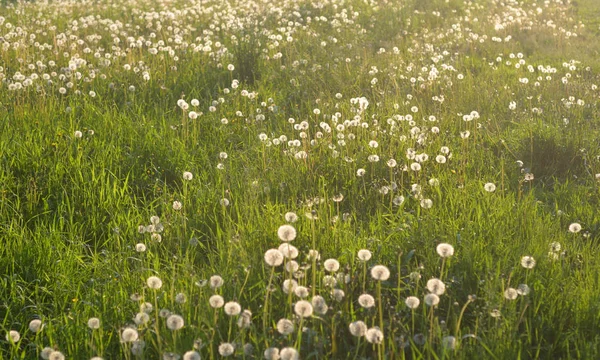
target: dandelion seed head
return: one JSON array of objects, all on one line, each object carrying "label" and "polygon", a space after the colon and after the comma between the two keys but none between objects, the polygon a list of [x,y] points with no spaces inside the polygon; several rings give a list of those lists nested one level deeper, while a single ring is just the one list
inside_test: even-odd
[{"label": "dandelion seed head", "polygon": [[241,306],[237,302],[231,301],[232,302],[227,302],[224,306],[224,311],[227,315],[232,316],[239,315],[241,312]]},{"label": "dandelion seed head", "polygon": [[5,337],[7,342],[12,343],[18,343],[21,337],[19,332],[15,330],[9,330],[11,331],[7,332]]},{"label": "dandelion seed head", "polygon": [[219,295],[212,295],[209,299],[209,305],[213,308],[219,308],[223,307],[225,302],[224,301],[223,297]]},{"label": "dandelion seed head", "polygon": [[425,295],[424,300],[424,301],[427,306],[428,306],[432,307],[438,305],[440,300],[439,296],[433,293],[432,293]]},{"label": "dandelion seed head", "polygon": [[193,174],[191,172],[187,172],[187,171],[183,173],[183,179],[189,181],[193,179]]},{"label": "dandelion seed head", "polygon": [[299,300],[294,306],[294,312],[295,312],[297,316],[306,318],[312,316],[313,312],[313,307],[311,303],[307,301],[303,300]]},{"label": "dandelion seed head", "polygon": [[535,267],[536,263],[535,259],[533,257],[529,256],[523,256],[521,259],[521,266],[527,269],[532,269]]},{"label": "dandelion seed head", "polygon": [[272,347],[266,349],[263,354],[265,360],[278,360],[280,359],[279,350],[278,348]]},{"label": "dandelion seed head", "polygon": [[504,297],[509,300],[513,300],[517,298],[518,297],[518,293],[516,289],[508,287],[504,292]]},{"label": "dandelion seed head", "polygon": [[371,275],[374,280],[380,281],[384,281],[388,280],[390,276],[390,272],[389,270],[386,266],[382,265],[375,265],[371,270]]},{"label": "dandelion seed head", "polygon": [[187,351],[183,356],[183,360],[201,360],[201,356],[198,352],[194,351]]},{"label": "dandelion seed head", "polygon": [[266,251],[264,255],[264,259],[267,265],[270,266],[274,267],[279,266],[283,263],[284,257],[284,255],[277,249],[270,249]]},{"label": "dandelion seed head", "polygon": [[432,293],[439,296],[440,295],[444,294],[446,287],[444,283],[440,280],[436,278],[435,278],[428,280],[426,287]]},{"label": "dandelion seed head", "polygon": [[184,327],[184,319],[180,315],[172,314],[167,318],[166,323],[167,327],[171,330],[178,330]]},{"label": "dandelion seed head", "polygon": [[439,256],[443,258],[451,257],[454,253],[454,249],[452,245],[445,243],[441,243],[437,245],[436,250]]},{"label": "dandelion seed head", "polygon": [[280,319],[277,323],[276,327],[278,332],[283,335],[288,335],[294,332],[294,326],[293,322],[289,320],[284,318],[285,319]]},{"label": "dandelion seed head", "polygon": [[280,226],[277,232],[278,236],[281,241],[286,242],[293,241],[296,237],[297,236],[296,229],[292,226],[287,224],[285,225]]},{"label": "dandelion seed head", "polygon": [[155,290],[160,289],[162,286],[162,280],[159,278],[155,276],[150,276],[147,280],[146,282],[148,287]]},{"label": "dandelion seed head", "polygon": [[37,319],[32,319],[34,320],[31,320],[28,326],[29,330],[32,332],[36,333],[40,332],[43,328],[43,324],[41,320]]},{"label": "dandelion seed head", "polygon": [[374,297],[369,294],[363,294],[359,296],[358,301],[359,305],[363,307],[363,308],[367,308],[367,309],[372,307],[375,306],[375,301]]},{"label": "dandelion seed head", "polygon": [[210,277],[209,282],[211,288],[214,289],[221,288],[219,287],[223,286],[224,282],[221,276],[217,275],[214,275]]},{"label": "dandelion seed head", "polygon": [[405,303],[407,306],[409,308],[413,310],[417,308],[420,304],[420,299],[414,296],[410,296],[406,298]]},{"label": "dandelion seed head", "polygon": [[137,340],[139,335],[138,334],[137,330],[136,330],[132,328],[126,328],[122,331],[121,336],[121,342],[132,342]]},{"label": "dandelion seed head", "polygon": [[360,321],[356,321],[349,324],[349,330],[352,335],[356,337],[361,337],[365,335],[367,330],[367,326],[364,322],[359,320]]},{"label": "dandelion seed head", "polygon": [[456,348],[457,344],[457,339],[453,336],[446,336],[442,338],[442,344],[443,348],[452,350]]},{"label": "dandelion seed head", "polygon": [[371,259],[372,255],[371,251],[370,251],[366,249],[362,249],[358,251],[358,259],[361,261],[365,261],[365,262]]},{"label": "dandelion seed head", "polygon": [[294,246],[288,243],[283,242],[278,248],[278,249],[283,255],[285,257],[289,259],[296,259],[299,254],[299,253],[298,249]]},{"label": "dandelion seed head", "polygon": [[89,318],[87,324],[90,329],[95,330],[100,328],[100,319],[99,319],[95,317],[91,317],[93,318]]},{"label": "dandelion seed head", "polygon": [[579,223],[571,223],[569,226],[569,232],[574,233],[579,233],[581,231],[582,227]]},{"label": "dandelion seed head", "polygon": [[335,272],[339,270],[340,266],[339,262],[335,259],[328,259],[324,261],[323,265],[326,271],[331,272]]},{"label": "dandelion seed head", "polygon": [[488,192],[494,192],[496,189],[496,185],[488,182],[489,183],[484,184],[484,190]]},{"label": "dandelion seed head", "polygon": [[375,327],[367,330],[365,334],[365,337],[368,342],[374,344],[380,344],[383,342],[384,336],[383,332],[377,327]]},{"label": "dandelion seed head", "polygon": [[234,345],[230,343],[223,343],[219,345],[218,350],[219,354],[224,357],[226,357],[231,355],[234,353],[235,349]]}]

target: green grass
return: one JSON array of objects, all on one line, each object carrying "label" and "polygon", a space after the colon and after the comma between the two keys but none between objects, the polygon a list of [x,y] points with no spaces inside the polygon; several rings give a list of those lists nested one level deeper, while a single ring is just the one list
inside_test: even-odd
[{"label": "green grass", "polygon": [[[260,359],[267,348],[295,348],[302,359],[594,359],[600,357],[600,261],[597,255],[600,241],[600,123],[599,5],[594,0],[535,2],[392,1],[252,2],[238,0],[205,2],[132,0],[79,3],[8,3],[0,6],[0,192],[0,359],[48,358],[48,347],[74,359],[171,359],[193,350],[209,359],[218,359],[221,343],[234,344],[234,358]],[[300,256],[272,269],[265,263],[264,252],[281,245],[277,232],[289,211],[297,214],[295,246]],[[284,293],[283,281],[293,279],[308,289],[308,302],[320,294],[329,307],[302,320],[293,313],[299,296]],[[250,326],[238,327],[240,317],[209,306],[213,294],[252,312]],[[383,341],[378,345],[352,335],[348,325],[358,320],[383,331]],[[426,284],[433,277],[444,282],[446,289],[436,307],[425,306]],[[392,275],[379,283],[369,276],[374,265],[385,265]],[[165,314],[180,314],[186,325],[180,330],[169,330]],[[435,251],[441,242],[453,245],[454,255],[443,260]],[[140,339],[134,343],[120,341],[124,328],[135,328]],[[279,319],[292,320],[295,330],[286,336],[277,331]],[[510,301],[505,294],[525,283],[531,291]],[[364,309],[357,300],[364,293],[374,296],[375,306]],[[27,329],[34,318],[45,324],[38,334]],[[328,272],[324,260],[339,260],[340,270]],[[404,304],[409,295],[421,299],[415,311]],[[161,289],[148,288],[150,275],[162,279]],[[532,270],[520,265],[524,255],[536,259]],[[215,274],[225,282],[216,289],[206,283]],[[86,325],[91,317],[100,318],[100,328],[93,330]],[[15,344],[4,338],[12,329],[21,335]],[[367,248],[373,256],[364,263],[356,255]],[[148,321],[136,323],[134,318],[145,311]],[[359,110],[359,97],[367,99],[367,109]],[[574,222],[581,225],[579,233],[568,230]],[[319,260],[308,256],[310,249],[319,251]],[[493,193],[483,189],[486,183],[496,184]],[[160,225],[150,226],[152,216],[158,216]]]}]

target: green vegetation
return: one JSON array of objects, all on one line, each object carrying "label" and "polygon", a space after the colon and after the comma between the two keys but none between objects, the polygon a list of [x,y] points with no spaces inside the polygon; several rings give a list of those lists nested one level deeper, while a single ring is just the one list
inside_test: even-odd
[{"label": "green vegetation", "polygon": [[45,2],[7,2],[0,10],[0,359],[215,359],[223,357],[250,359],[592,359],[600,358],[600,218],[597,214],[600,203],[600,56],[600,6],[595,0],[507,1],[419,1],[305,0],[274,2],[263,0],[188,0],[62,1]]}]

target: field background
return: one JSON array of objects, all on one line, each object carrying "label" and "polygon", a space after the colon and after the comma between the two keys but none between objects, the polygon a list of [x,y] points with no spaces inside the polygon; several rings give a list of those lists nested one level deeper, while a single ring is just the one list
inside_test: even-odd
[{"label": "field background", "polygon": [[[194,349],[205,358],[219,358],[219,344],[232,343],[235,358],[261,359],[266,348],[295,348],[303,359],[421,359],[596,359],[600,357],[600,110],[600,2],[594,0],[562,1],[385,1],[363,0],[285,1],[128,1],[109,1],[8,3],[0,6],[0,312],[0,359],[35,359],[47,346],[71,359],[116,358],[175,359]],[[264,251],[281,246],[278,231],[288,212],[297,213],[295,246],[300,256],[284,263],[296,272],[266,265]],[[298,297],[283,293],[282,282],[293,279],[327,301],[328,311],[302,320],[293,314]],[[252,325],[238,328],[237,319],[210,307],[209,298],[216,293],[252,312]],[[374,345],[350,334],[349,324],[359,320],[384,332],[384,342]],[[436,307],[425,306],[426,284],[435,277],[447,286]],[[172,332],[159,314],[160,309],[183,316],[185,327]],[[392,272],[386,281],[371,280],[369,270],[380,263]],[[285,317],[296,325],[292,335],[279,334],[276,323]],[[435,251],[440,242],[453,245],[454,256],[442,259]],[[356,299],[365,292],[375,297],[375,307],[363,309]],[[507,290],[526,284],[531,292],[507,300]],[[138,342],[121,342],[124,328],[136,328]],[[214,289],[205,283],[213,275],[221,276],[225,285]],[[45,326],[37,334],[27,329],[32,319],[40,319]],[[163,280],[161,289],[150,289],[146,280],[153,275]],[[336,259],[342,266],[334,272],[325,270],[325,259]],[[373,258],[364,263],[356,257],[359,250],[370,249]],[[422,300],[413,312],[404,303],[409,295]],[[87,324],[90,317],[100,318],[101,328],[92,331]],[[521,265],[524,255],[536,259],[531,270]],[[16,343],[4,337],[13,329],[21,335]],[[319,260],[307,257],[309,249],[319,250]],[[333,288],[345,292],[342,300],[332,296]],[[141,312],[150,315],[144,322],[134,320]]]}]

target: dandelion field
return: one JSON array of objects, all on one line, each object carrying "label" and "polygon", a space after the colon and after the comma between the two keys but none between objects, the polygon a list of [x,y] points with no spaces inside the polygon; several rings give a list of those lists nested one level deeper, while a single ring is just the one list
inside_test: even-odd
[{"label": "dandelion field", "polygon": [[593,0],[497,1],[252,0],[184,0],[62,1],[0,4],[0,347],[0,359],[577,359],[600,358],[600,186],[600,5]]}]

